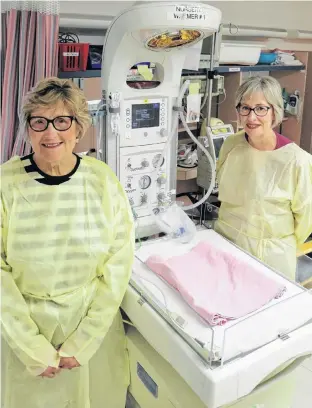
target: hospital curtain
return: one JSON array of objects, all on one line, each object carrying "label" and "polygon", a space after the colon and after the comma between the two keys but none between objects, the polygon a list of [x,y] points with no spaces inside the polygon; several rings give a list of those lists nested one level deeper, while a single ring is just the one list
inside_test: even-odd
[{"label": "hospital curtain", "polygon": [[14,155],[23,155],[30,153],[30,146],[26,141],[25,135],[18,133],[19,115],[25,94],[35,85],[37,81],[46,77],[57,75],[58,61],[59,1],[53,0],[45,1],[6,1],[1,3],[1,62],[2,66],[1,81],[2,98],[1,103],[2,122],[1,143],[1,162],[5,162]]}]

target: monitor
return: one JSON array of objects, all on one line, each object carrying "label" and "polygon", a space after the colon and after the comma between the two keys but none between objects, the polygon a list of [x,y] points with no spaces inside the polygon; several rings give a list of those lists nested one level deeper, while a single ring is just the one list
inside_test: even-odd
[{"label": "monitor", "polygon": [[225,139],[224,137],[220,137],[216,138],[213,138],[214,149],[215,151],[215,156],[216,160],[218,160],[220,151]]},{"label": "monitor", "polygon": [[160,103],[149,103],[145,104],[132,104],[132,129],[146,128],[155,127],[159,127],[160,117]]}]

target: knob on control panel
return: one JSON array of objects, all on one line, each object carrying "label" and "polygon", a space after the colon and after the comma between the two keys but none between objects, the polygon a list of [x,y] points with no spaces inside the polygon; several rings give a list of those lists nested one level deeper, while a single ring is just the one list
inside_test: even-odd
[{"label": "knob on control panel", "polygon": [[161,202],[165,201],[166,197],[165,193],[162,193],[162,192],[158,194],[157,197],[159,202]]},{"label": "knob on control panel", "polygon": [[141,205],[148,203],[147,202],[147,193],[146,195],[145,193],[141,195]]},{"label": "knob on control panel", "polygon": [[147,160],[143,160],[141,163],[142,167],[149,167],[149,162]]},{"label": "knob on control panel", "polygon": [[160,135],[161,137],[165,137],[167,134],[166,133],[166,129],[165,128],[161,128],[160,131]]},{"label": "knob on control panel", "polygon": [[162,185],[166,183],[166,178],[164,174],[163,174],[157,178],[157,183],[160,185]]}]

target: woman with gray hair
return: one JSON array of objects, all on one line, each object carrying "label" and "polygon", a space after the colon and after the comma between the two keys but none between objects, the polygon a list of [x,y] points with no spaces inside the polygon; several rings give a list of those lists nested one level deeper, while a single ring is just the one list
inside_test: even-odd
[{"label": "woman with gray hair", "polygon": [[27,96],[22,111],[21,123],[34,152],[26,157],[14,157],[1,166],[2,176],[1,202],[2,206],[2,246],[1,269],[2,290],[1,315],[3,343],[2,363],[4,386],[2,390],[2,405],[6,408],[94,408],[99,407],[124,408],[129,380],[124,331],[119,308],[130,278],[134,251],[133,220],[127,198],[115,174],[102,162],[90,157],[81,157],[72,151],[90,124],[87,103],[83,93],[72,81],[49,78],[40,82]]},{"label": "woman with gray hair", "polygon": [[219,198],[221,205],[216,229],[221,234],[271,267],[293,279],[296,273],[296,248],[303,243],[312,232],[312,156],[285,137],[275,131],[276,126],[282,122],[284,110],[281,87],[276,79],[269,77],[251,77],[239,87],[236,97],[236,106],[239,122],[244,131],[228,137],[221,149],[217,166],[217,174],[219,185]]}]

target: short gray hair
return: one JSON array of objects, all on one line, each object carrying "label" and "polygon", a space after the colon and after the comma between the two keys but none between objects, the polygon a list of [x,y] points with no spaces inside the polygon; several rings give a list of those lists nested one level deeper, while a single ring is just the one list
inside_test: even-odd
[{"label": "short gray hair", "polygon": [[85,96],[82,90],[72,81],[68,79],[60,79],[55,77],[51,77],[39,81],[36,85],[25,97],[20,116],[20,126],[19,131],[22,134],[27,135],[27,120],[34,110],[41,108],[49,108],[61,101],[62,101],[71,114],[77,118],[78,131],[77,138],[80,139],[84,136],[91,123],[91,118],[88,109],[88,104]]},{"label": "short gray hair", "polygon": [[274,78],[270,76],[266,76],[260,77],[251,77],[241,84],[236,93],[235,104],[236,108],[240,104],[244,97],[249,96],[256,92],[262,92],[264,96],[268,103],[272,106],[274,113],[274,119],[272,125],[273,128],[280,124],[282,122],[284,115],[284,104],[282,94],[282,90],[280,85],[278,81]]}]

